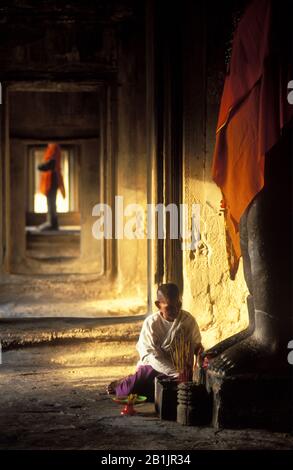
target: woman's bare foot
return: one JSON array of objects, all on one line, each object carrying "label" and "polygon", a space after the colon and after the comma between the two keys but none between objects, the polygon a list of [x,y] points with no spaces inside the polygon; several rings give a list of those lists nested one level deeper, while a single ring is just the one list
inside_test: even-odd
[{"label": "woman's bare foot", "polygon": [[115,394],[115,390],[119,382],[119,380],[118,382],[117,380],[112,382],[106,386],[106,391],[108,395],[110,395]]},{"label": "woman's bare foot", "polygon": [[132,374],[129,375],[118,380],[113,381],[109,384],[106,387],[106,391],[108,395],[110,395],[115,394],[117,386],[122,382],[127,379],[127,378],[132,376]]}]

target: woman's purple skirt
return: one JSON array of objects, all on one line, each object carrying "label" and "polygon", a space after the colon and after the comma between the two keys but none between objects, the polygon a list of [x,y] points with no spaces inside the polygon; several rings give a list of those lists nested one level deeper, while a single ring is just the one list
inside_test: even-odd
[{"label": "woman's purple skirt", "polygon": [[138,367],[135,373],[127,377],[117,386],[115,390],[116,396],[126,396],[132,393],[140,395],[147,396],[149,402],[154,400],[154,381],[155,377],[160,376],[163,378],[169,377],[159,372],[158,372],[149,365],[142,365]]}]

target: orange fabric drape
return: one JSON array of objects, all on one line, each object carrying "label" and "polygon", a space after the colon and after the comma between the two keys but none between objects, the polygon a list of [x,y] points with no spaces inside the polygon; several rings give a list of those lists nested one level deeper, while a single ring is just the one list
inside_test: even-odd
[{"label": "orange fabric drape", "polygon": [[213,179],[221,189],[223,197],[225,210],[226,245],[231,278],[234,279],[241,255],[239,233],[239,223],[241,216],[249,204],[265,184],[264,177],[265,156],[280,138],[282,129],[290,120],[293,116],[293,106],[289,105],[287,98],[287,86],[290,79],[288,63],[282,54],[278,54],[277,36],[272,29],[272,0],[256,0],[251,3],[240,21],[234,36],[229,72],[226,78],[220,108],[216,134],[216,143],[213,157],[212,172]]},{"label": "orange fabric drape", "polygon": [[[57,174],[58,182],[58,189],[60,189],[62,195],[65,199],[65,191],[62,173],[61,172],[61,149],[59,145],[54,143],[50,143],[47,147],[44,157],[44,161],[47,162],[51,160],[51,159],[55,159],[55,170]],[[53,173],[50,169],[49,171],[45,171],[41,173],[40,181],[40,185],[39,189],[42,194],[47,195],[51,189],[52,181],[52,173]]]}]

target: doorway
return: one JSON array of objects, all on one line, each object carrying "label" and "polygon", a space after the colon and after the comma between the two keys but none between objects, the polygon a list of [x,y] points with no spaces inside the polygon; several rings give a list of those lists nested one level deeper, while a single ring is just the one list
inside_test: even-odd
[{"label": "doorway", "polygon": [[60,141],[61,153],[61,173],[63,177],[65,192],[65,197],[62,197],[60,190],[57,192],[56,205],[59,226],[59,230],[40,230],[39,228],[46,220],[48,210],[47,199],[45,195],[40,192],[40,181],[41,173],[38,169],[38,165],[43,163],[46,145],[29,145],[26,150],[27,168],[26,231],[26,253],[28,257],[46,260],[56,258],[62,258],[66,259],[80,256],[80,220],[79,201],[80,149],[78,145],[67,145]]},{"label": "doorway", "polygon": [[[10,190],[10,202],[11,226],[10,231],[10,272],[18,274],[103,274],[103,241],[95,239],[92,235],[92,207],[101,201],[103,184],[102,183],[100,136],[100,96],[98,91],[81,91],[77,89],[66,91],[64,84],[61,92],[51,88],[47,91],[8,91],[9,113],[9,148],[11,192]],[[61,166],[65,187],[65,199],[58,193],[57,200],[57,212],[60,230],[39,233],[38,227],[46,218],[47,209],[46,198],[39,192],[39,173],[37,166],[43,159],[47,143],[54,141],[61,146]]]}]

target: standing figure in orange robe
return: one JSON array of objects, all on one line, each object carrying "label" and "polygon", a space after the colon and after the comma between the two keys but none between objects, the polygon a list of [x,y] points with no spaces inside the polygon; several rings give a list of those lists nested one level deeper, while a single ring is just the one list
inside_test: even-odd
[{"label": "standing figure in orange robe", "polygon": [[38,227],[41,230],[58,230],[59,227],[57,214],[56,203],[57,191],[60,190],[64,199],[65,197],[65,191],[63,179],[61,171],[61,149],[59,145],[55,143],[49,143],[44,156],[44,163],[38,165],[38,169],[42,172],[40,180],[40,184],[39,191],[47,197],[48,212],[47,217],[47,222]]},{"label": "standing figure in orange robe", "polygon": [[293,158],[293,107],[288,100],[288,82],[293,79],[293,34],[292,30],[293,6],[290,0],[279,2],[275,0],[254,0],[249,3],[234,35],[229,71],[226,77],[218,121],[212,171],[213,179],[221,189],[224,201],[227,247],[230,276],[234,279],[241,254],[243,258],[244,275],[252,301],[254,318],[250,318],[250,326],[246,331],[228,339],[212,348],[211,353],[219,354],[210,363],[209,370],[226,376],[240,373],[287,368],[287,345],[293,334],[293,309],[291,292],[293,280],[293,230],[292,226],[293,210],[292,168]]}]

